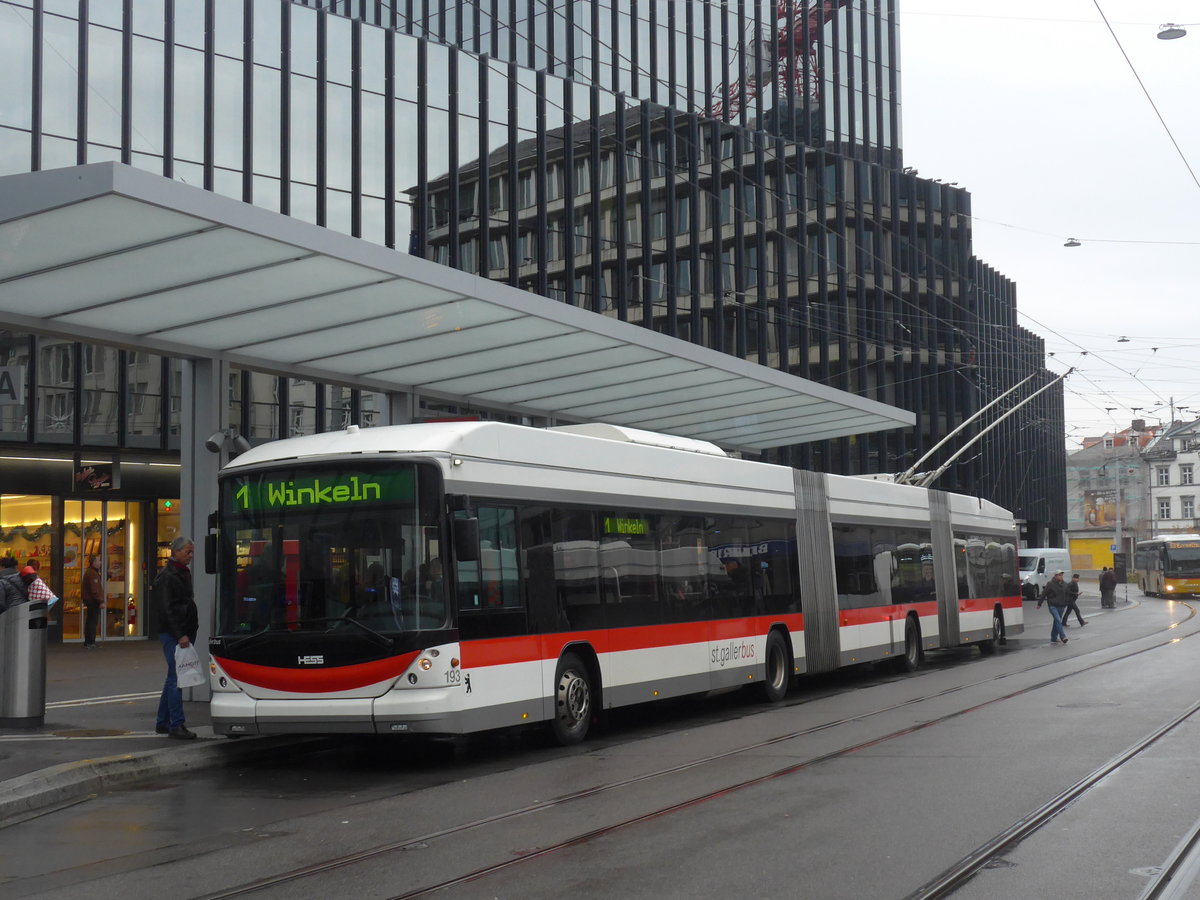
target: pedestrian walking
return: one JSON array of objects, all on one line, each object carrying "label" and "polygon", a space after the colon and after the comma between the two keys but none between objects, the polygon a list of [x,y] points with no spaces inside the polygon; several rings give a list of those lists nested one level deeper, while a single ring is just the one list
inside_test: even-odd
[{"label": "pedestrian walking", "polygon": [[1104,567],[1099,578],[1099,585],[1101,596],[1102,608],[1115,608],[1115,590],[1117,585],[1117,581],[1114,570]]},{"label": "pedestrian walking", "polygon": [[1079,625],[1083,626],[1087,624],[1082,616],[1077,604],[1080,593],[1079,573],[1074,573],[1071,581],[1067,583],[1067,595],[1068,603],[1063,612],[1062,617],[1064,629],[1068,625],[1067,621],[1072,610],[1077,618]]},{"label": "pedestrian walking", "polygon": [[167,667],[167,674],[163,687],[156,719],[156,732],[177,739],[194,739],[197,735],[186,727],[181,691],[178,686],[175,659],[176,648],[192,646],[198,633],[198,611],[194,599],[192,576],[189,566],[194,556],[194,544],[190,539],[180,536],[171,541],[171,557],[159,572],[154,582],[153,593],[159,614],[162,629],[159,635]]},{"label": "pedestrian walking", "polygon": [[1053,621],[1051,635],[1051,644],[1061,641],[1064,645],[1068,640],[1062,626],[1063,613],[1068,605],[1068,594],[1067,585],[1064,580],[1064,570],[1058,570],[1046,585],[1043,592],[1043,600],[1038,601],[1037,608],[1041,608],[1043,602],[1047,602]]},{"label": "pedestrian walking", "polygon": [[100,572],[101,560],[98,555],[90,555],[82,578],[81,599],[85,609],[84,638],[84,648],[89,649],[98,649],[96,640],[98,627],[99,613],[104,600],[104,591],[103,582]]}]

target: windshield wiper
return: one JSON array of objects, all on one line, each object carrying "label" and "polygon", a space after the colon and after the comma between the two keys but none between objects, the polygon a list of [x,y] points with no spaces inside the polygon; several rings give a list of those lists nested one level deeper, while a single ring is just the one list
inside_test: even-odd
[{"label": "windshield wiper", "polygon": [[353,624],[364,631],[383,647],[390,650],[394,645],[394,640],[373,629],[356,619],[343,616],[341,617],[329,617],[324,619],[310,620],[308,621],[318,621]]},{"label": "windshield wiper", "polygon": [[226,644],[227,648],[231,650],[240,647],[249,642],[254,641],[271,631],[276,623],[268,623],[265,627],[258,631],[240,638],[234,639]]}]

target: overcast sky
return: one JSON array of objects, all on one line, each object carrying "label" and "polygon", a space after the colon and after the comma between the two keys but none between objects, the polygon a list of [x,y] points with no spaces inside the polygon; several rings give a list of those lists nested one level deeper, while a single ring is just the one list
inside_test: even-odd
[{"label": "overcast sky", "polygon": [[[1009,0],[900,0],[902,111],[905,165],[972,191],[975,255],[1015,282],[1021,324],[1045,338],[1052,372],[1078,370],[1066,380],[1067,449],[1077,448],[1079,438],[1127,426],[1135,416],[1165,423],[1175,419],[1200,416],[1200,104],[1200,24],[1173,42],[1156,38],[1161,23],[1200,23],[1198,0]],[[1071,237],[1082,242],[1076,249],[1062,246]]]}]

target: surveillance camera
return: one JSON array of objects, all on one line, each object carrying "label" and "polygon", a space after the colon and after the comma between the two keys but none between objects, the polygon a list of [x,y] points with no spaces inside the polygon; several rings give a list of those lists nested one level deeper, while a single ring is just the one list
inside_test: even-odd
[{"label": "surveillance camera", "polygon": [[226,441],[227,437],[224,431],[218,431],[213,433],[210,437],[206,439],[205,444],[206,449],[214,453],[219,453]]}]

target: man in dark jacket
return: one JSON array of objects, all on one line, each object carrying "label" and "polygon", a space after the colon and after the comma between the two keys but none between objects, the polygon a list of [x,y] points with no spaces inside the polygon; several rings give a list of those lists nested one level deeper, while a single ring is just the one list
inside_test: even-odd
[{"label": "man in dark jacket", "polygon": [[1053,620],[1051,636],[1051,643],[1057,643],[1061,638],[1061,643],[1066,644],[1068,639],[1062,626],[1062,617],[1069,603],[1068,589],[1064,579],[1064,570],[1058,570],[1044,588],[1043,601],[1038,601],[1037,608],[1041,608],[1043,602],[1047,602]]},{"label": "man in dark jacket", "polygon": [[1114,571],[1104,567],[1099,579],[1099,584],[1103,608],[1115,608],[1115,591],[1118,583]]},{"label": "man in dark jacket", "polygon": [[16,558],[7,555],[0,558],[0,612],[24,602],[28,599],[27,590],[18,573]]},{"label": "man in dark jacket", "polygon": [[1075,572],[1071,581],[1067,583],[1068,603],[1064,609],[1062,615],[1062,619],[1064,628],[1068,626],[1070,615],[1073,610],[1080,626],[1087,625],[1086,621],[1082,616],[1077,604],[1080,593],[1080,575]]},{"label": "man in dark jacket", "polygon": [[175,663],[175,651],[177,647],[188,647],[195,641],[198,629],[198,610],[194,601],[192,577],[189,567],[194,555],[194,544],[190,539],[180,536],[171,543],[171,556],[156,578],[153,589],[155,602],[159,613],[161,630],[159,636],[167,666],[167,674],[160,699],[156,722],[156,732],[177,739],[194,739],[197,735],[186,727],[181,691],[178,686]]},{"label": "man in dark jacket", "polygon": [[96,640],[100,613],[105,597],[105,590],[101,570],[102,561],[99,555],[90,555],[87,560],[87,566],[83,572],[81,588],[81,599],[85,609],[84,640],[84,648],[96,649],[98,645]]}]

